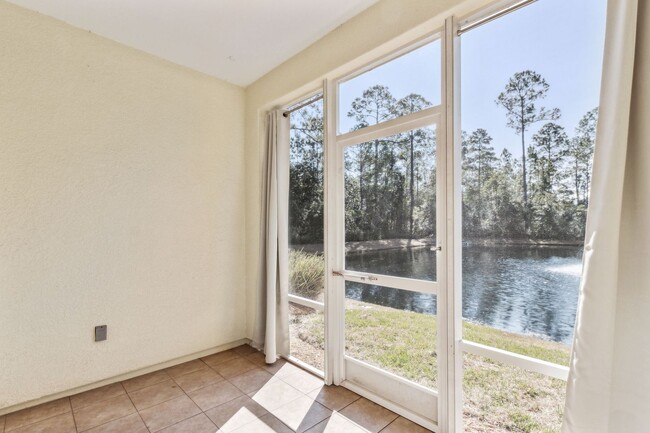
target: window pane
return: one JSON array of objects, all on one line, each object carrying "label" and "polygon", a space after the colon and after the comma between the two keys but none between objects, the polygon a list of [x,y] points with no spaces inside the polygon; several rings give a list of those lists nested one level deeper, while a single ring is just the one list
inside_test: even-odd
[{"label": "window pane", "polygon": [[[289,222],[289,293],[320,302],[324,302],[324,284],[325,268],[323,252],[324,221],[323,188],[323,110],[322,99],[291,113],[290,123]],[[324,320],[321,312],[290,302],[290,355],[322,371],[324,360]]]},{"label": "window pane", "polygon": [[356,252],[351,251],[346,253],[346,269],[363,272],[380,273],[380,274],[433,281],[436,281],[436,250],[431,246],[420,247],[400,248],[371,250]]},{"label": "window pane", "polygon": [[482,246],[466,241],[463,251],[463,316],[466,320],[463,336],[467,340],[564,365],[568,365],[577,305],[581,265],[581,247],[550,247],[503,245]]},{"label": "window pane", "polygon": [[493,361],[487,358],[464,353],[464,369],[463,390],[464,398],[463,415],[464,429],[466,433],[508,432],[538,432],[551,433],[560,432],[565,401],[566,382],[543,375]]},{"label": "window pane", "polygon": [[436,136],[434,127],[427,127],[348,147],[345,151],[345,217],[346,269],[435,281],[436,269],[436,255],[434,249],[436,242]]},{"label": "window pane", "polygon": [[290,348],[290,352],[292,356],[322,371],[324,370],[324,347],[325,342],[324,331],[324,314],[311,308],[290,302],[289,306]]},{"label": "window pane", "polygon": [[324,230],[323,209],[323,128],[322,99],[291,113],[289,208],[289,236],[290,250],[289,263],[290,283],[289,292],[295,295],[323,302],[324,280],[323,237]]},{"label": "window pane", "polygon": [[441,98],[441,42],[437,40],[347,81],[343,82],[339,85],[339,116],[338,123],[339,133],[344,133],[388,120],[440,104]]},{"label": "window pane", "polygon": [[436,296],[432,295],[352,282],[347,281],[346,286],[345,344],[346,355],[386,370],[397,375],[430,388],[435,388],[437,379],[436,342]]},{"label": "window pane", "polygon": [[[606,0],[578,0],[571,2],[549,0],[535,3],[463,34],[462,39],[461,65],[463,152],[462,168],[463,228],[463,311],[465,339],[568,366],[578,301],[584,236],[599,99]],[[548,34],[550,27],[559,31]]]}]

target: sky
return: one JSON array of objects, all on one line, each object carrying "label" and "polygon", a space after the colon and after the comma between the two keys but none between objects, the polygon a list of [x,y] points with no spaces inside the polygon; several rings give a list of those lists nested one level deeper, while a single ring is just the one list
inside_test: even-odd
[{"label": "sky", "polygon": [[[485,128],[494,139],[492,144],[498,152],[507,147],[516,157],[521,155],[519,135],[506,126],[505,110],[494,102],[511,76],[516,72],[531,69],[541,74],[550,86],[547,97],[538,104],[550,108],[560,108],[563,116],[556,122],[565,127],[570,137],[584,114],[598,105],[604,38],[606,0],[540,0],[530,5],[461,35],[461,124],[463,130],[470,132],[478,128]],[[399,98],[411,93],[420,93],[436,105],[440,103],[440,42],[437,41],[340,85],[340,132],[348,132],[355,122],[346,116],[354,98],[371,85],[380,83],[388,86],[395,97]],[[532,126],[529,137],[545,122],[541,122]]]}]

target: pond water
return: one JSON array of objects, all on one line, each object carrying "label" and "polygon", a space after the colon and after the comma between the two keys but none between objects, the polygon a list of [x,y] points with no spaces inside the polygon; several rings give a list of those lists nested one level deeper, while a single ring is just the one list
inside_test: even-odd
[{"label": "pond water", "polygon": [[[538,246],[469,246],[463,248],[463,317],[473,322],[516,333],[539,336],[549,340],[571,344],[576,313],[581,269],[582,247]],[[428,247],[420,248],[381,250],[346,254],[346,269],[435,281],[436,273],[435,264],[436,254]],[[351,282],[346,282],[346,297],[389,307],[429,314],[436,314],[436,296]]]}]

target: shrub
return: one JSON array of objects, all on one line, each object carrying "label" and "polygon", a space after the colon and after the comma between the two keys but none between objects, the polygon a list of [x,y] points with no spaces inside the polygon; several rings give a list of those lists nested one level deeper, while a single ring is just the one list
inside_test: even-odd
[{"label": "shrub", "polygon": [[324,257],[320,254],[313,254],[307,253],[301,250],[291,250],[289,253],[289,278],[290,292],[299,296],[311,299],[315,299],[323,292],[324,286],[324,276],[325,268]]}]

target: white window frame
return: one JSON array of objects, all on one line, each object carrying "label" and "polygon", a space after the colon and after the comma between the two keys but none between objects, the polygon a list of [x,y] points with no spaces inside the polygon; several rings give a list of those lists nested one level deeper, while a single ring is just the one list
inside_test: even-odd
[{"label": "white window frame", "polygon": [[[458,19],[452,17],[447,19],[449,31],[448,39],[456,41],[446,47],[454,64],[452,70],[446,71],[454,76],[448,84],[449,88],[456,86],[452,91],[455,102],[449,112],[454,120],[454,126],[457,143],[456,147],[461,148],[460,101],[460,87],[461,78],[460,55],[460,46],[461,28],[473,27],[477,23],[487,23],[535,2],[537,0],[502,0],[485,6],[477,11],[471,12]],[[459,347],[463,353],[468,353],[489,358],[507,365],[516,367],[566,381],[568,377],[569,368],[568,367],[489,346],[484,345],[462,339],[462,303],[460,307],[461,322],[455,325],[461,328]],[[457,201],[462,200],[460,174],[462,173],[460,156],[453,169],[460,177],[453,182],[457,184]],[[453,218],[459,225],[463,222],[460,207]],[[462,276],[459,269],[458,282],[458,291],[462,298]],[[460,363],[462,369],[462,355],[456,361]],[[458,242],[461,241],[462,233],[458,233]],[[460,250],[458,259],[460,264],[462,251]]]},{"label": "white window frame", "polygon": [[[325,364],[324,379],[327,384],[343,385],[437,432],[462,433],[462,382],[463,354],[468,353],[489,358],[505,364],[566,381],[568,376],[568,367],[469,341],[462,339],[462,254],[460,89],[460,28],[508,9],[513,10],[532,2],[528,0],[477,0],[466,2],[451,11],[447,18],[435,18],[409,41],[396,47],[391,42],[378,49],[375,59],[361,66],[355,65],[327,76],[320,87],[286,105],[293,105],[323,91],[324,141],[324,204],[325,208],[324,251],[326,267],[324,304],[289,294],[290,302],[325,312]],[[334,173],[331,169],[344,167],[339,146],[348,146],[432,124],[437,126],[437,144],[438,162],[445,161],[445,168],[438,166],[438,184],[445,182],[446,194],[438,196],[444,212],[438,212],[438,228],[445,222],[447,230],[445,239],[440,240],[444,267],[439,264],[437,281],[423,291],[436,294],[438,298],[438,366],[439,370],[437,424],[405,412],[391,401],[357,386],[345,383],[345,353],[339,342],[343,341],[345,304],[344,279],[334,276],[331,272],[343,269],[345,252],[330,248],[335,245],[344,245],[344,224],[342,220],[344,201],[344,187],[341,173]],[[442,83],[441,104],[424,110],[347,133],[338,133],[338,84],[427,44],[438,37],[441,39],[442,69]],[[377,275],[382,281],[373,282],[388,287],[394,287],[389,276]],[[356,273],[348,271],[345,276],[349,279],[368,277],[368,273]],[[368,367],[384,374],[391,374],[366,364],[364,368]],[[298,360],[289,359],[309,369],[314,369]]]},{"label": "white window frame", "polygon": [[[288,296],[288,302],[303,306],[324,313],[324,325],[327,330],[327,318],[325,305],[327,305],[327,290],[324,290],[324,301],[320,302],[289,293]],[[325,352],[323,361],[325,366],[324,371],[322,371],[300,359],[295,357],[290,354],[282,357],[317,376],[325,379],[325,371],[327,371],[327,336],[325,339]],[[320,88],[314,89],[287,104],[282,107],[288,111],[290,108],[306,102],[322,93],[323,95],[323,115],[325,110],[324,88]],[[323,160],[325,160],[325,142],[326,128],[324,124],[323,138],[324,137],[323,147]],[[287,166],[290,167],[289,161],[290,155],[282,155],[287,161]],[[325,179],[325,166],[323,166],[323,173]],[[324,199],[324,207],[326,210],[326,204]],[[325,190],[322,194],[326,195]],[[326,336],[326,330],[324,332]]]}]

